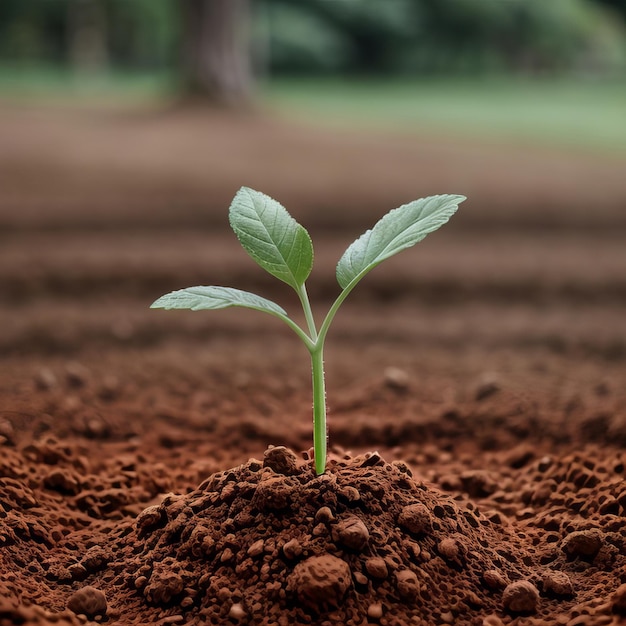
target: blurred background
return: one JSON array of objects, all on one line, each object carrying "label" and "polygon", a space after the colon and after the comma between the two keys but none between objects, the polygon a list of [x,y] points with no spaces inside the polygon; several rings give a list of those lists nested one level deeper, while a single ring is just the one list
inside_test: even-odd
[{"label": "blurred background", "polygon": [[[260,327],[278,342],[288,331],[253,313],[189,315],[148,311],[147,305],[163,292],[193,284],[225,284],[258,291],[293,308],[289,296],[246,257],[228,229],[227,206],[240,185],[252,186],[280,200],[311,232],[317,251],[310,292],[322,310],[337,293],[333,267],[344,247],[388,210],[415,198],[435,193],[462,193],[470,198],[451,224],[405,256],[372,273],[337,322],[340,336],[361,345],[374,334],[395,349],[394,364],[418,367],[413,346],[420,346],[421,367],[449,367],[471,352],[464,377],[480,377],[482,369],[518,376],[529,371],[535,389],[557,382],[540,369],[548,356],[581,365],[569,375],[575,388],[582,381],[616,375],[626,358],[626,3],[617,0],[132,0],[1,0],[0,17],[0,352],[12,360],[78,357],[95,366],[108,353],[151,350],[150,359],[171,362],[173,352],[156,353],[168,345],[196,350],[208,345],[231,359],[231,347],[241,335],[253,368],[253,337]],[[341,358],[338,342],[336,371],[354,356],[354,346]],[[360,352],[363,370],[382,360]],[[309,384],[304,360],[300,384]],[[258,363],[266,364],[261,339]]]}]

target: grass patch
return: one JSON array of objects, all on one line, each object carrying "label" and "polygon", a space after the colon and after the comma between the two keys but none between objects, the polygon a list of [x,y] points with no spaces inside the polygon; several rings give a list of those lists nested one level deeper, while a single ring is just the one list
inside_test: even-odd
[{"label": "grass patch", "polygon": [[612,152],[626,152],[626,84],[617,82],[558,80],[521,80],[492,78],[475,80],[367,81],[312,80],[284,80],[271,82],[262,87],[262,97],[268,105],[291,115],[343,126],[391,128],[397,130],[500,141],[569,147]]},{"label": "grass patch", "polygon": [[170,72],[139,72],[109,71],[101,73],[76,73],[65,68],[54,66],[6,65],[0,67],[0,97],[19,102],[61,103],[78,101],[83,103],[98,102],[122,103],[127,102],[154,102],[171,94],[175,91],[176,81]]}]

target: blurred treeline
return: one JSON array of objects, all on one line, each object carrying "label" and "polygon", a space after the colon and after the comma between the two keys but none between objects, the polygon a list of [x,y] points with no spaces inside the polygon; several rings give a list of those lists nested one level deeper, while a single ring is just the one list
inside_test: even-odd
[{"label": "blurred treeline", "polygon": [[[251,48],[257,72],[268,74],[424,74],[477,72],[554,73],[619,73],[626,67],[626,1],[617,0],[250,0],[250,24]],[[91,69],[175,70],[178,64],[180,44],[185,35],[180,14],[180,0],[0,0],[0,63],[82,66]]]}]

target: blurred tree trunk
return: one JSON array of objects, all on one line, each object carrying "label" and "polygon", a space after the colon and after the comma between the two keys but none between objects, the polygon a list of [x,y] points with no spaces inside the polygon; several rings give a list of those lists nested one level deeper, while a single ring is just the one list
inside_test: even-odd
[{"label": "blurred tree trunk", "polygon": [[186,96],[196,100],[231,106],[244,105],[249,101],[252,87],[252,78],[250,54],[249,21],[250,8],[249,0],[181,0],[183,15],[183,32],[182,37],[183,67]]},{"label": "blurred tree trunk", "polygon": [[108,61],[106,38],[106,15],[102,0],[72,0],[68,5],[68,22],[69,54],[72,65],[76,70],[87,72],[101,71],[106,68]]}]

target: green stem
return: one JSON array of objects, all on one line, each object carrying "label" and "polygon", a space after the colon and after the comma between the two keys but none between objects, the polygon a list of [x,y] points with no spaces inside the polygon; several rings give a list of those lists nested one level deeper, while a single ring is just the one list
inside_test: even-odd
[{"label": "green stem", "polygon": [[303,342],[309,351],[309,352],[315,348],[315,344],[313,340],[294,322],[287,316],[275,313],[270,313],[277,317],[287,324],[298,336]]},{"label": "green stem", "polygon": [[317,476],[325,473],[327,450],[326,406],[325,387],[325,379],[323,365],[323,341],[319,340],[310,303],[304,283],[298,291],[310,336],[311,343],[307,345],[311,356],[312,370],[313,414],[313,440],[315,469]]},{"label": "green stem", "polygon": [[318,346],[323,345],[331,323],[340,306],[358,283],[367,272],[362,272],[342,291],[333,304],[327,314],[320,328],[319,334],[313,339]]},{"label": "green stem", "polygon": [[312,374],[313,388],[313,412],[314,452],[315,470],[317,475],[323,474],[326,467],[327,445],[326,410],[325,383],[323,364],[323,347],[319,345],[313,350],[311,350]]},{"label": "green stem", "polygon": [[317,331],[308,295],[306,290],[306,286],[303,283],[297,292],[301,302],[310,336],[311,340],[315,342],[317,338]]}]

